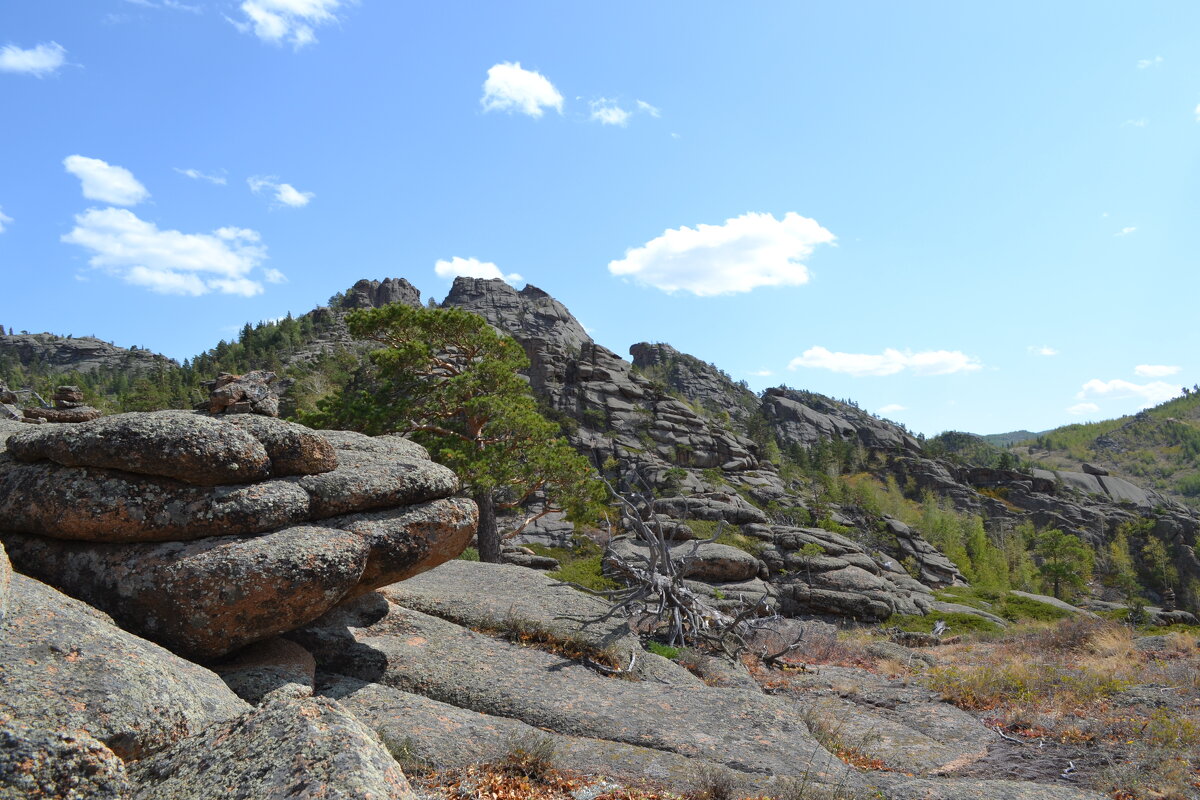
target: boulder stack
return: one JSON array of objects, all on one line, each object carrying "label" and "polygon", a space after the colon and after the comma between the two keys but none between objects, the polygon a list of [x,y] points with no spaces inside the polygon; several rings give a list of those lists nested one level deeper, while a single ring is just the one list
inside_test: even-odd
[{"label": "boulder stack", "polygon": [[27,408],[22,411],[26,421],[38,422],[81,423],[97,419],[102,415],[101,411],[87,404],[79,386],[64,385],[57,387],[53,397],[53,408]]},{"label": "boulder stack", "polygon": [[211,417],[188,412],[165,411],[116,415],[72,426],[46,425],[9,435],[0,464],[0,535],[15,568],[111,614],[121,626],[189,658],[209,660],[308,623],[340,601],[417,574],[458,555],[474,534],[477,512],[471,501],[449,497],[459,488],[453,472],[431,462],[423,448],[399,436],[370,437],[348,432],[320,432],[267,416],[242,415]]},{"label": "boulder stack", "polygon": [[210,397],[206,410],[214,414],[259,414],[272,417],[279,416],[279,399],[277,389],[273,385],[277,379],[277,374],[269,371],[256,370],[240,375],[222,373],[213,381],[206,385],[210,392]]}]

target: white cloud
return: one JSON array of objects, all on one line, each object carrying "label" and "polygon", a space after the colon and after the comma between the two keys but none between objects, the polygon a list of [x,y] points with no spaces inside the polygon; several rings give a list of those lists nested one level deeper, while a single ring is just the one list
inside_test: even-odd
[{"label": "white cloud", "polygon": [[1145,384],[1138,384],[1120,379],[1105,381],[1093,379],[1086,382],[1077,394],[1077,399],[1082,400],[1098,397],[1127,398],[1134,397],[1141,399],[1143,408],[1157,405],[1180,394],[1182,387],[1161,381],[1155,381]]},{"label": "white cloud", "polygon": [[595,100],[589,101],[590,112],[590,120],[606,125],[613,125],[623,127],[627,126],[631,113],[617,105],[616,101],[601,97]]},{"label": "white cloud", "polygon": [[288,183],[280,183],[276,176],[254,176],[247,179],[247,183],[252,192],[259,194],[266,190],[273,193],[273,198],[277,203],[291,207],[304,207],[315,197],[315,192],[301,192]]},{"label": "white cloud", "polygon": [[1074,415],[1094,414],[1100,410],[1099,406],[1094,403],[1088,402],[1084,402],[1073,405],[1066,409],[1067,413]]},{"label": "white cloud", "polygon": [[661,110],[651,104],[641,100],[637,100],[636,103],[638,110],[648,114],[653,117],[658,118],[661,114]]},{"label": "white cloud", "polygon": [[1129,235],[1137,231],[1137,226],[1128,226],[1124,227],[1114,235],[1119,237]]},{"label": "white cloud", "polygon": [[1036,346],[1031,345],[1027,347],[1027,351],[1031,354],[1047,357],[1058,355],[1058,351],[1054,348],[1047,345]]},{"label": "white cloud", "polygon": [[753,376],[760,377],[766,377],[771,376],[774,374],[772,370],[766,369],[754,371],[747,373]]},{"label": "white cloud", "polygon": [[176,172],[186,176],[194,180],[204,180],[219,185],[224,185],[228,182],[224,176],[215,175],[211,175],[192,168],[185,169],[179,168],[174,168]]},{"label": "white cloud", "polygon": [[781,221],[768,213],[751,212],[716,225],[705,224],[668,230],[643,246],[627,250],[624,258],[610,262],[608,268],[611,274],[632,277],[636,282],[670,292],[682,290],[701,296],[746,292],[760,286],[802,285],[810,280],[808,270],[801,260],[811,254],[817,245],[832,243],[837,237],[811,219],[789,211]]},{"label": "white cloud", "polygon": [[453,257],[450,261],[438,260],[435,264],[435,274],[444,279],[451,280],[456,277],[468,277],[490,279],[500,279],[511,284],[515,284],[523,280],[521,275],[515,273],[504,275],[495,263],[487,262],[482,262],[474,258]]},{"label": "white cloud", "polygon": [[160,0],[157,3],[152,0],[126,0],[126,2],[143,7],[152,8],[170,9],[180,11],[184,11],[196,14],[200,14],[203,10],[201,6],[185,4],[174,0]]},{"label": "white cloud", "polygon": [[545,108],[552,108],[562,114],[563,97],[550,81],[538,72],[523,69],[518,62],[504,62],[492,66],[488,71],[488,76],[483,86],[484,92],[481,103],[485,112],[494,111],[518,112],[534,117],[541,117]]},{"label": "white cloud", "polygon": [[2,208],[0,208],[0,233],[4,233],[6,225],[11,224],[14,220],[10,217],[9,217],[3,213]]},{"label": "white cloud", "polygon": [[1122,123],[1122,126],[1128,126],[1141,128],[1147,127],[1148,121],[1146,118],[1139,118],[1137,119],[1129,119]]},{"label": "white cloud", "polygon": [[1135,374],[1141,377],[1165,377],[1176,374],[1181,371],[1181,367],[1173,365],[1152,365],[1144,364],[1142,365],[1137,365],[1134,370]]},{"label": "white cloud", "polygon": [[878,415],[884,415],[901,411],[907,410],[905,406],[893,403],[881,407],[877,412]]},{"label": "white cloud", "polygon": [[263,274],[264,279],[268,282],[274,284],[284,283],[287,282],[287,277],[279,270],[272,268],[265,268]]},{"label": "white cloud", "polygon": [[88,263],[127,282],[164,294],[202,295],[213,291],[244,296],[256,295],[263,291],[262,284],[250,278],[250,274],[267,256],[257,231],[228,227],[221,228],[209,234],[186,234],[176,230],[161,230],[153,223],[140,219],[130,210],[111,208],[91,209],[76,216],[74,229],[62,237],[62,241],[80,246],[94,253]]},{"label": "white cloud", "polygon": [[66,170],[81,180],[83,197],[117,205],[134,206],[149,197],[149,192],[133,175],[128,169],[111,165],[102,160],[72,154],[62,161]]},{"label": "white cloud", "polygon": [[817,346],[809,349],[789,363],[788,368],[792,370],[802,367],[825,369],[858,377],[865,376],[884,376],[896,374],[907,370],[918,375],[940,375],[980,370],[983,366],[978,360],[959,351],[904,351],[888,348],[881,354],[861,354],[832,352],[823,347]]},{"label": "white cloud", "polygon": [[1164,60],[1162,56],[1157,56],[1147,59],[1142,59],[1137,62],[1137,68],[1140,69],[1148,69],[1147,68],[1160,66]]},{"label": "white cloud", "polygon": [[1198,104],[1195,109],[1195,113],[1197,121],[1200,121],[1200,104]]},{"label": "white cloud", "polygon": [[55,73],[65,62],[66,49],[52,40],[29,49],[23,49],[13,45],[7,45],[0,49],[0,71],[23,73],[41,77]]},{"label": "white cloud", "polygon": [[274,44],[291,43],[295,49],[317,42],[313,27],[336,22],[338,18],[335,13],[343,4],[341,0],[244,0],[240,7],[248,20],[244,22],[230,20],[241,32],[252,32],[262,40]]}]

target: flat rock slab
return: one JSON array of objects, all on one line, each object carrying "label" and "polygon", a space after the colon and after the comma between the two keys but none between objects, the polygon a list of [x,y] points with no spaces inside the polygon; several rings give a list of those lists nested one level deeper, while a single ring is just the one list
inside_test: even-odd
[{"label": "flat rock slab", "polygon": [[231,798],[258,800],[417,800],[399,766],[370,730],[331,699],[322,698],[279,698],[236,718],[214,726],[130,767],[130,776],[136,787],[134,800],[224,800]]},{"label": "flat rock slab", "polygon": [[131,796],[131,789],[123,762],[105,745],[83,731],[55,731],[30,725],[16,720],[0,720],[0,800],[27,800],[34,797],[49,800],[128,800]]},{"label": "flat rock slab", "polygon": [[269,474],[270,461],[263,445],[250,433],[221,421],[181,411],[157,411],[119,414],[77,424],[38,426],[11,437],[6,445],[14,458],[23,462],[49,460],[62,465],[100,467],[147,475],[162,476],[197,485],[243,484],[265,479]]},{"label": "flat rock slab", "polygon": [[281,690],[294,697],[312,696],[315,677],[315,661],[310,653],[295,642],[277,637],[246,646],[223,662],[212,665],[213,669],[238,696],[253,704],[259,704],[266,696]]},{"label": "flat rock slab", "polygon": [[954,779],[924,779],[885,773],[872,773],[868,782],[889,800],[1107,800],[1107,796],[1085,789],[1062,785],[996,780]]},{"label": "flat rock slab", "polygon": [[10,561],[1,542],[0,544],[0,621],[2,623],[8,612],[12,578],[13,573]]},{"label": "flat rock slab", "polygon": [[1011,590],[1010,594],[1030,600],[1048,605],[1068,613],[1074,616],[1083,616],[1087,617],[1098,618],[1098,615],[1093,612],[1070,604],[1052,596],[1047,596],[1016,590]]},{"label": "flat rock slab", "polygon": [[104,542],[184,541],[215,536],[260,533],[303,522],[344,514],[413,504],[446,497],[458,490],[458,480],[450,469],[419,458],[399,459],[393,452],[339,451],[339,468],[323,474],[269,480],[247,485],[202,487],[169,479],[89,467],[68,467],[46,462],[19,464],[0,459],[0,516],[7,530],[65,539]]},{"label": "flat rock slab", "polygon": [[853,778],[848,767],[816,743],[791,703],[744,690],[716,689],[700,684],[677,685],[652,681],[637,682],[605,677],[578,662],[546,651],[518,646],[394,604],[375,593],[341,605],[310,625],[287,635],[312,651],[321,670],[389,686],[490,715],[508,717],[563,734],[623,743],[709,760],[741,772],[786,775],[809,773],[816,783],[837,785]]},{"label": "flat rock slab", "polygon": [[122,759],[140,758],[215,723],[241,714],[247,707],[215,674],[118,628],[104,614],[29,577],[14,575],[11,613],[0,625],[0,717],[10,717],[53,730],[83,730],[104,743]]},{"label": "flat rock slab", "polygon": [[688,758],[674,753],[605,740],[563,735],[538,729],[518,720],[479,713],[378,684],[367,683],[340,675],[322,675],[318,689],[321,695],[337,699],[342,706],[375,731],[392,752],[413,765],[439,769],[450,769],[501,759],[515,746],[549,740],[553,747],[555,765],[585,774],[619,780],[627,785],[647,783],[679,788],[691,785],[701,770],[714,771],[749,789],[764,789],[773,783],[764,776],[750,776],[702,759]]},{"label": "flat rock slab", "polygon": [[[681,562],[680,572],[684,577],[703,582],[737,582],[755,578],[759,573],[761,562],[751,554],[732,546],[715,543],[684,542],[671,547],[672,559]],[[644,563],[639,556],[644,557],[649,553],[649,545],[630,538],[619,538],[610,542],[608,554],[637,565]]]}]

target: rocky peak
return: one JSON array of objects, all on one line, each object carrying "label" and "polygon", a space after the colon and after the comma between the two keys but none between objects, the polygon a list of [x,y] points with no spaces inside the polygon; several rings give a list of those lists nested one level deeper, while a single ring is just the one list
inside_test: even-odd
[{"label": "rocky peak", "polygon": [[593,340],[581,324],[564,305],[539,288],[529,285],[519,292],[502,280],[458,277],[441,306],[458,308],[479,314],[495,327],[513,336],[529,350],[531,342],[542,342],[567,354],[576,355],[584,344],[590,344]]},{"label": "rocky peak", "polygon": [[916,453],[921,451],[920,442],[898,426],[875,417],[855,407],[818,394],[780,387],[768,389],[763,396],[762,408],[782,443],[811,447],[822,439],[858,440],[864,447],[871,449],[904,450]]},{"label": "rocky peak", "polygon": [[366,279],[359,280],[345,295],[340,305],[344,309],[378,308],[396,302],[417,307],[421,306],[420,291],[403,278],[386,278],[382,281]]},{"label": "rocky peak", "polygon": [[632,344],[630,351],[634,366],[651,379],[661,381],[669,391],[678,393],[691,402],[709,411],[727,414],[733,422],[743,425],[756,411],[759,405],[758,397],[744,386],[736,383],[725,373],[712,365],[663,343],[643,343]]}]

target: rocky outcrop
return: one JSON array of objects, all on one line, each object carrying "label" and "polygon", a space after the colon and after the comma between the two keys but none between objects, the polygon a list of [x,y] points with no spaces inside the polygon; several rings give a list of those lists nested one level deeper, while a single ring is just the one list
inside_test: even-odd
[{"label": "rocky outcrop", "polygon": [[668,389],[711,414],[723,416],[745,436],[747,421],[758,411],[760,399],[743,384],[734,383],[728,375],[713,365],[677,350],[667,343],[642,343],[633,344],[630,349],[634,367],[650,378],[661,381]]},{"label": "rocky outcrop", "polygon": [[136,348],[126,349],[93,337],[63,337],[47,333],[0,335],[0,358],[7,356],[23,365],[38,365],[54,374],[74,372],[90,374],[102,371],[120,372],[132,376],[141,376],[164,369],[178,368],[178,364],[172,360],[147,350]]},{"label": "rocky outcrop", "polygon": [[[452,472],[429,461],[423,449],[404,439],[335,432],[327,438],[304,427],[264,417],[240,425],[179,411],[122,415],[79,426],[38,429],[9,438],[10,452],[25,460],[0,459],[0,516],[6,527],[0,534],[17,568],[111,613],[122,626],[192,658],[211,659],[309,622],[342,600],[429,569],[461,552],[474,532],[477,511],[469,500],[448,498],[458,487]],[[278,459],[284,472],[308,470],[312,473],[234,485],[201,486],[166,477],[140,476],[126,470],[161,471],[208,481],[249,474],[271,475]],[[74,465],[68,466],[45,460],[46,455]]]},{"label": "rocky outcrop", "polygon": [[79,387],[70,385],[58,386],[53,396],[53,407],[45,408],[37,406],[26,408],[22,411],[23,421],[38,423],[43,422],[76,423],[91,421],[100,417],[102,412],[98,409],[86,404],[83,393]]},{"label": "rocky outcrop", "polygon": [[382,281],[366,279],[359,280],[344,294],[339,307],[346,310],[376,308],[395,303],[417,307],[421,306],[420,291],[403,278],[386,278]]},{"label": "rocky outcrop", "polygon": [[0,719],[13,718],[52,731],[85,730],[125,760],[139,758],[159,750],[214,723],[235,717],[247,706],[213,673],[117,627],[106,615],[31,578],[15,574],[10,614],[0,623]]},{"label": "rocky outcrop", "polygon": [[275,418],[279,413],[279,398],[276,385],[277,376],[274,372],[256,370],[240,375],[222,373],[214,380],[205,384],[209,391],[209,400],[201,409],[213,414],[258,414]]},{"label": "rocky outcrop", "polygon": [[279,697],[238,717],[212,727],[160,753],[137,762],[129,771],[137,787],[133,800],[215,800],[233,797],[254,798],[295,798],[299,800],[417,800],[403,772],[372,731],[333,700],[325,698],[297,698]]},{"label": "rocky outcrop", "polygon": [[903,429],[851,406],[814,393],[782,388],[773,388],[766,391],[762,398],[762,411],[770,422],[778,439],[785,445],[796,444],[809,449],[822,440],[839,440],[853,442],[873,450],[920,452],[920,443]]}]

